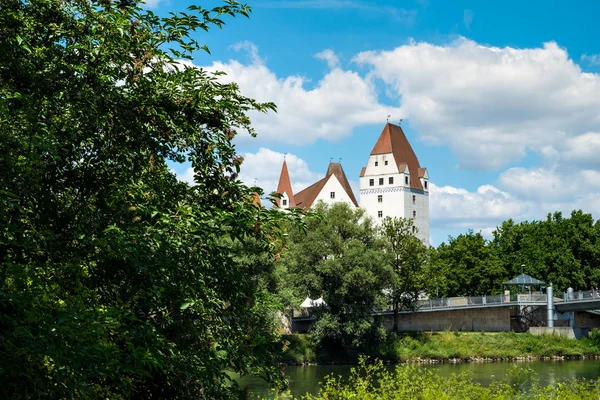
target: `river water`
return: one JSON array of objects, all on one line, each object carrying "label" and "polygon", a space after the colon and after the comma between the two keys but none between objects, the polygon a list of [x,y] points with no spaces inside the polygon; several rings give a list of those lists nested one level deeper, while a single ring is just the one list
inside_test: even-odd
[{"label": "river water", "polygon": [[[474,380],[486,386],[494,380],[503,379],[507,374],[509,369],[515,364],[520,368],[529,368],[533,369],[540,384],[545,385],[557,380],[581,378],[597,380],[600,376],[600,360],[573,360],[569,361],[504,362],[445,364],[424,364],[419,367],[431,369],[436,373],[446,377],[454,373],[470,372]],[[324,377],[330,374],[340,375],[345,378],[349,375],[351,366],[308,366],[304,367],[286,367],[286,374],[289,379],[289,388],[294,397],[299,397],[307,393],[314,394],[318,393],[319,382],[323,381]],[[270,397],[271,393],[263,381],[258,378],[244,378],[239,382],[243,388],[247,388],[252,397]]]}]

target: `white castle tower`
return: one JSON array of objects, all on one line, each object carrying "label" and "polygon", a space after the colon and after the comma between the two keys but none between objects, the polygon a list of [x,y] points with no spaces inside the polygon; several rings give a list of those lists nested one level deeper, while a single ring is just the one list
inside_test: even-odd
[{"label": "white castle tower", "polygon": [[427,245],[429,244],[429,178],[426,169],[420,167],[419,161],[400,126],[387,123],[370,154],[367,166],[362,168],[360,176],[360,205],[377,223],[387,216],[400,218],[413,219],[414,225],[419,231],[415,235]]}]

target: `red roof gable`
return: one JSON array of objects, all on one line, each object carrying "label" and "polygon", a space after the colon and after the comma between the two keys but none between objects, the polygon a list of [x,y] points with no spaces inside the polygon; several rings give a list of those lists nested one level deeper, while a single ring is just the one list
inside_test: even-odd
[{"label": "red roof gable", "polygon": [[410,175],[410,187],[419,190],[423,190],[421,182],[419,178],[421,168],[418,159],[406,137],[401,127],[393,124],[387,123],[379,137],[370,155],[388,154],[392,153],[399,171],[402,172],[405,168],[401,165],[405,163],[408,167]]},{"label": "red roof gable", "polygon": [[[296,207],[296,204],[293,193],[290,179],[286,161],[284,160],[277,189],[277,193],[284,194],[288,195],[289,201],[289,207]],[[276,198],[275,200],[278,207],[280,206],[280,199]]]},{"label": "red roof gable", "polygon": [[358,204],[346,176],[340,163],[331,162],[328,167],[328,169],[325,177],[307,188],[296,194],[295,198],[297,206],[305,210],[312,205],[326,183],[333,174],[336,177],[348,195],[353,204],[358,208]]}]

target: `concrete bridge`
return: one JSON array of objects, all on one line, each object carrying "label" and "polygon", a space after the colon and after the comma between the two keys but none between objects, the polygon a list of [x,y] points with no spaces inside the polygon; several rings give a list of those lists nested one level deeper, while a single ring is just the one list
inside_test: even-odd
[{"label": "concrete bridge", "polygon": [[[460,297],[419,300],[416,305],[416,309],[411,311],[401,311],[397,329],[401,331],[433,331],[448,330],[471,331],[525,331],[533,327],[595,328],[600,326],[600,302],[600,294],[589,291],[571,292],[553,295],[550,287],[550,308],[547,293],[533,292],[534,293]],[[308,308],[299,313],[295,313],[292,323],[292,330],[305,333],[313,322]],[[393,328],[393,310],[388,310],[376,313],[389,331]]]},{"label": "concrete bridge", "polygon": [[[456,297],[435,299],[421,300],[417,301],[416,312],[427,312],[443,310],[450,310],[470,308],[484,308],[514,306],[548,306],[548,297],[546,293],[535,292],[530,294],[513,294],[464,297]],[[583,311],[600,310],[600,292],[594,293],[590,291],[579,291],[577,292],[570,292],[552,296],[555,311],[562,313],[577,311]]]}]

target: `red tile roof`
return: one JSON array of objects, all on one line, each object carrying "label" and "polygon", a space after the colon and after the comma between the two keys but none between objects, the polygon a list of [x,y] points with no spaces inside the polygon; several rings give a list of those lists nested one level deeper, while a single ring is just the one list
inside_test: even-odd
[{"label": "red tile roof", "polygon": [[340,163],[331,162],[328,167],[328,169],[325,177],[312,185],[301,191],[295,195],[296,205],[304,210],[308,209],[313,203],[329,179],[331,175],[334,175],[340,183],[354,205],[358,208],[358,204],[347,178]]},{"label": "red tile roof", "polygon": [[392,153],[399,171],[402,172],[405,168],[403,164],[407,165],[410,173],[410,187],[419,190],[423,190],[421,182],[419,178],[421,168],[418,159],[406,137],[401,127],[393,124],[387,123],[377,141],[370,155],[387,154]]},{"label": "red tile roof", "polygon": [[[292,189],[291,183],[287,166],[286,161],[284,160],[276,193],[285,194],[289,197],[289,207],[291,208],[296,207],[296,204]],[[280,205],[280,199],[276,198],[275,200],[278,208]]]}]

